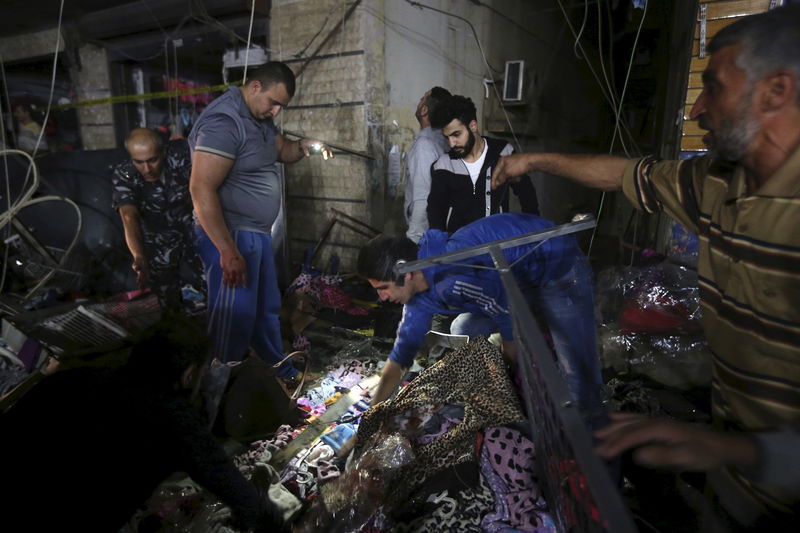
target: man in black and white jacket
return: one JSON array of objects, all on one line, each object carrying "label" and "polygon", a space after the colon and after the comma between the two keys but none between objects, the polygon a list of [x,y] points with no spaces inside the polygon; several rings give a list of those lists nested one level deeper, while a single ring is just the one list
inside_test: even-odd
[{"label": "man in black and white jacket", "polygon": [[455,95],[440,103],[431,119],[432,127],[441,130],[450,147],[450,151],[439,158],[432,167],[432,178],[427,210],[429,227],[451,233],[471,222],[492,214],[508,212],[509,208],[508,190],[509,186],[518,197],[523,212],[538,214],[538,205],[535,190],[529,177],[525,176],[517,182],[504,185],[491,190],[491,174],[499,158],[513,153],[513,147],[503,140],[480,136],[475,105],[470,99],[459,95]]}]

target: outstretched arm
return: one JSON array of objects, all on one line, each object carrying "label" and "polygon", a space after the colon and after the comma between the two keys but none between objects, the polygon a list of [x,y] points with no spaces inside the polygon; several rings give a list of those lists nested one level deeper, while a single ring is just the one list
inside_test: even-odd
[{"label": "outstretched arm", "polygon": [[371,405],[375,405],[389,398],[397,389],[400,384],[406,369],[396,362],[388,358],[386,364],[383,369],[379,383],[372,396]]},{"label": "outstretched arm", "polygon": [[138,208],[133,205],[121,205],[119,211],[124,229],[125,240],[133,258],[132,268],[137,276],[137,284],[140,290],[149,287],[149,267],[148,258],[146,253]]},{"label": "outstretched arm", "polygon": [[622,186],[623,171],[630,160],[624,158],[607,155],[540,153],[521,153],[502,157],[495,166],[492,176],[492,185],[493,189],[511,179],[517,178],[522,175],[532,171],[539,171],[564,177],[588,187],[610,191],[619,190]]}]

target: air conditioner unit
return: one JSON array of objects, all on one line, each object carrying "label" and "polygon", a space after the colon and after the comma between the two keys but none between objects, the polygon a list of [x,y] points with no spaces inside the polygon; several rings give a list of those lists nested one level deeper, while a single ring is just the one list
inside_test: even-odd
[{"label": "air conditioner unit", "polygon": [[518,103],[522,101],[523,95],[524,60],[505,61],[505,69],[503,93],[503,101],[510,103]]}]

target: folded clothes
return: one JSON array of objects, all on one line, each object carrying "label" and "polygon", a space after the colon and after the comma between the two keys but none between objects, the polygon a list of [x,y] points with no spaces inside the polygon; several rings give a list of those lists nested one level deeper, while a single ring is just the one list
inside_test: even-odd
[{"label": "folded clothes", "polygon": [[309,451],[308,455],[305,458],[305,462],[311,467],[317,467],[320,462],[329,460],[333,457],[335,452],[330,446],[323,444],[319,444]]},{"label": "folded clothes", "polygon": [[323,434],[320,438],[329,446],[337,452],[356,432],[354,425],[350,423],[346,423],[335,426],[330,432]]}]

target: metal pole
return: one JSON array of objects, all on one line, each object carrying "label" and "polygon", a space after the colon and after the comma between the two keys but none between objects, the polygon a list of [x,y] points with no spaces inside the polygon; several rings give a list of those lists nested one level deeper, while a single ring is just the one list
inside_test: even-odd
[{"label": "metal pole", "polygon": [[594,215],[579,215],[582,219],[546,229],[475,246],[428,258],[408,262],[400,261],[394,266],[397,275],[442,264],[451,264],[461,260],[470,258],[487,253],[494,247],[504,249],[546,240],[558,236],[570,234],[597,226]]}]

